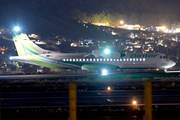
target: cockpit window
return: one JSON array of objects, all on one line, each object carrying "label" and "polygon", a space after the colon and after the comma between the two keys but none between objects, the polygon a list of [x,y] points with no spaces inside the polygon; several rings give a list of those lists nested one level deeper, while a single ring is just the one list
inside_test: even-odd
[{"label": "cockpit window", "polygon": [[168,57],[166,56],[160,56],[160,59],[164,59]]}]

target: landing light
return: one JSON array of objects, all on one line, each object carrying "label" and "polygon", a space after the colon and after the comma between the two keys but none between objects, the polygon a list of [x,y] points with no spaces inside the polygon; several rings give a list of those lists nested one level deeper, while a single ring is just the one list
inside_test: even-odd
[{"label": "landing light", "polygon": [[109,72],[105,69],[102,70],[102,75],[107,75],[107,72]]}]

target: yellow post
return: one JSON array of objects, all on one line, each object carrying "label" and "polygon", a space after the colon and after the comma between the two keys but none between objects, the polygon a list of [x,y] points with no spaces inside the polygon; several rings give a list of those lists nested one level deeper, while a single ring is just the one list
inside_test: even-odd
[{"label": "yellow post", "polygon": [[76,120],[77,116],[76,111],[76,83],[69,83],[69,116],[70,114],[69,120]]},{"label": "yellow post", "polygon": [[145,113],[144,120],[152,120],[152,92],[151,81],[145,81],[145,86],[144,84],[145,90],[144,89],[145,102]]}]

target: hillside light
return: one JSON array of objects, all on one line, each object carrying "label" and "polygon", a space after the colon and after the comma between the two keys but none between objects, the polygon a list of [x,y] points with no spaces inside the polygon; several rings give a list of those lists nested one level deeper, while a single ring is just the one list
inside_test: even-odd
[{"label": "hillside light", "polygon": [[120,23],[121,24],[123,24],[125,22],[121,20]]}]

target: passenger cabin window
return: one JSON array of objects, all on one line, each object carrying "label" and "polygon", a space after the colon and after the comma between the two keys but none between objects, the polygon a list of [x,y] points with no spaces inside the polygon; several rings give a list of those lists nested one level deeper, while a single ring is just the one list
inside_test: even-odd
[{"label": "passenger cabin window", "polygon": [[78,61],[78,59],[75,60]]},{"label": "passenger cabin window", "polygon": [[125,59],[124,57],[123,61],[127,60]]},{"label": "passenger cabin window", "polygon": [[140,58],[140,61],[142,61],[142,58]]},{"label": "passenger cabin window", "polygon": [[135,60],[138,61],[138,58]]},{"label": "passenger cabin window", "polygon": [[103,60],[106,61],[106,59]]},{"label": "passenger cabin window", "polygon": [[145,58],[143,58],[143,61],[145,61]]},{"label": "passenger cabin window", "polygon": [[128,61],[129,61],[128,57],[127,60]]},{"label": "passenger cabin window", "polygon": [[132,61],[132,58],[130,58],[130,61]]},{"label": "passenger cabin window", "polygon": [[119,59],[116,60],[119,61]]},{"label": "passenger cabin window", "polygon": [[119,60],[122,61],[122,59]]},{"label": "passenger cabin window", "polygon": [[135,58],[133,58],[133,61],[135,61]]}]

